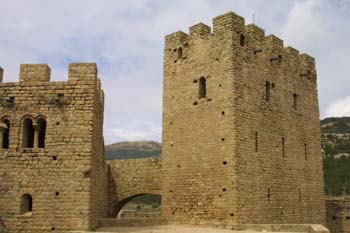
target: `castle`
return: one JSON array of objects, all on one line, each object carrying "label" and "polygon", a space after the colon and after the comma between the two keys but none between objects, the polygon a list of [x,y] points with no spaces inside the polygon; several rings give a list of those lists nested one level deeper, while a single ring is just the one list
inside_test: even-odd
[{"label": "castle", "polygon": [[168,222],[179,224],[210,225],[219,226],[253,224],[325,224],[325,201],[323,191],[323,178],[315,62],[313,58],[291,47],[284,47],[282,40],[273,35],[265,36],[264,30],[254,25],[245,25],[243,18],[231,12],[213,19],[213,29],[201,23],[190,27],[190,33],[179,32],[166,36],[164,55],[163,135],[162,159],[153,158],[134,160],[104,161],[102,128],[104,99],[97,73],[96,65],[87,63],[71,64],[69,68],[69,79],[65,82],[50,82],[50,69],[45,65],[21,65],[20,83],[0,83],[1,105],[2,152],[0,156],[0,216],[8,232],[61,232],[96,228],[99,219],[116,216],[123,205],[136,196],[152,193],[162,195],[162,215]]}]

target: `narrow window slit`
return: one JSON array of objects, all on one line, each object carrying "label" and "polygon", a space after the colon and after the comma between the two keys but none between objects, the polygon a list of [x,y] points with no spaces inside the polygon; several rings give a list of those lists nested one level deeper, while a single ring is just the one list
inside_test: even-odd
[{"label": "narrow window slit", "polygon": [[206,79],[203,77],[202,76],[199,80],[199,99],[205,98],[206,96]]},{"label": "narrow window slit", "polygon": [[177,50],[177,59],[182,59],[183,57],[183,50],[180,46]]},{"label": "narrow window slit", "polygon": [[305,160],[308,160],[307,145],[305,142],[304,147],[304,154]]},{"label": "narrow window slit", "polygon": [[244,47],[245,45],[245,36],[242,34],[240,34],[240,46]]},{"label": "narrow window slit", "polygon": [[270,91],[271,87],[270,82],[268,81],[266,81],[265,86],[265,99],[268,103],[270,100],[270,95],[271,89]]},{"label": "narrow window slit", "polygon": [[295,92],[293,95],[293,109],[296,110],[298,109],[298,96]]},{"label": "narrow window slit", "polygon": [[258,152],[258,132],[255,132],[255,152]]}]

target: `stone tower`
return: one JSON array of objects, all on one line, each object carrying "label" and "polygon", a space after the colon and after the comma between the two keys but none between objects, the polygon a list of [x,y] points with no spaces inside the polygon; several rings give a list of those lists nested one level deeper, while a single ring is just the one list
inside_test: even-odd
[{"label": "stone tower", "polygon": [[[60,82],[50,82],[50,68],[46,65],[20,65],[20,82],[0,83],[0,131],[0,154],[0,216],[8,232],[63,232],[93,228],[98,218],[106,216],[108,205],[108,192],[107,170],[104,163],[102,130],[103,120],[104,96],[97,74],[96,64],[92,63],[69,64],[69,80]],[[2,72],[1,68],[0,77],[2,82]]]},{"label": "stone tower", "polygon": [[265,36],[264,30],[254,25],[245,25],[243,18],[231,12],[214,18],[212,32],[210,27],[201,23],[190,27],[189,34],[178,32],[166,36],[164,58],[163,145],[162,157],[163,181],[162,207],[165,216],[174,222],[181,223],[221,225],[225,223],[230,224],[297,223],[325,223],[325,204],[323,192],[323,177],[320,138],[319,113],[317,91],[315,63],[313,58],[291,47],[284,47],[282,40],[273,35]]}]

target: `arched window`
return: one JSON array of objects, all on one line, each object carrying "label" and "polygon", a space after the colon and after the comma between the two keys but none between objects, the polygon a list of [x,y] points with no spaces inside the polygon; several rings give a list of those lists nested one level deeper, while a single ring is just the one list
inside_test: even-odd
[{"label": "arched window", "polygon": [[33,123],[32,119],[28,118],[25,118],[23,122],[23,148],[33,148],[34,142],[34,130]]},{"label": "arched window", "polygon": [[271,87],[270,86],[270,82],[268,81],[266,81],[265,86],[265,99],[268,103],[270,100],[270,91]]},{"label": "arched window", "polygon": [[3,119],[1,123],[2,123],[2,148],[7,149],[9,148],[9,137],[10,125],[10,121],[7,119]]},{"label": "arched window", "polygon": [[180,46],[177,50],[177,59],[181,59],[183,56],[183,51],[181,47]]},{"label": "arched window", "polygon": [[199,80],[199,96],[200,100],[201,98],[205,98],[206,96],[206,79],[203,77],[202,76]]},{"label": "arched window", "polygon": [[44,148],[45,146],[45,141],[46,125],[46,120],[43,118],[39,118],[37,122],[38,128],[39,139],[38,142],[38,148]]},{"label": "arched window", "polygon": [[29,194],[24,194],[21,199],[20,210],[22,214],[24,214],[28,212],[31,212],[32,210],[33,205],[32,196]]}]

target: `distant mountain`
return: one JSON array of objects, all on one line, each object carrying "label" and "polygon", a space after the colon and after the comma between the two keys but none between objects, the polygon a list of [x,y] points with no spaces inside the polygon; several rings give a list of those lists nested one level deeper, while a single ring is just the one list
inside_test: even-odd
[{"label": "distant mountain", "polygon": [[332,117],[333,118],[328,118],[321,120],[321,127],[322,133],[327,133],[346,134],[350,134],[350,117],[342,117],[338,118]]},{"label": "distant mountain", "polygon": [[345,192],[350,195],[350,117],[342,117],[340,118],[327,118],[321,121],[322,143],[324,158],[323,162],[324,164],[325,190],[326,194],[331,195],[340,195]]},{"label": "distant mountain", "polygon": [[322,146],[324,151],[324,156],[331,156],[336,158],[340,158],[341,156],[345,156],[350,157],[350,117],[343,117],[341,118],[327,118],[321,121],[322,142]]},{"label": "distant mountain", "polygon": [[160,143],[153,141],[137,141],[129,142],[125,141],[127,142],[120,142],[105,146],[105,157],[107,160],[114,159],[122,159],[143,158],[153,156],[160,156],[161,154],[161,147],[162,149],[161,143]]}]

